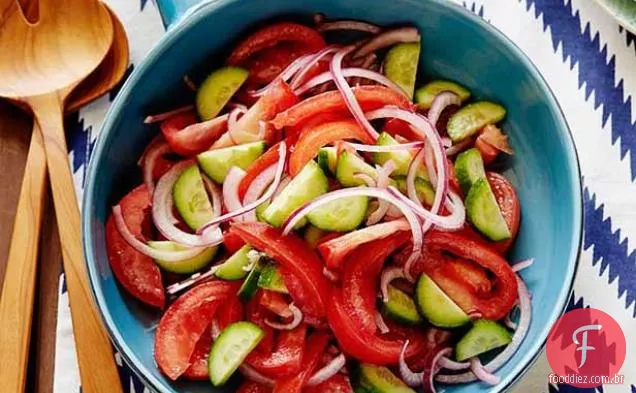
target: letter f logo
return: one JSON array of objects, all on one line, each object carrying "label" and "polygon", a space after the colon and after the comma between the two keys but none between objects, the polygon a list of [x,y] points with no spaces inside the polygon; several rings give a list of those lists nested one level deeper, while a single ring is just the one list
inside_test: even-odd
[{"label": "letter f logo", "polygon": [[[602,325],[586,325],[582,326],[574,331],[572,337],[573,341],[576,345],[580,345],[580,347],[577,347],[576,351],[580,351],[582,352],[580,365],[579,363],[578,367],[581,368],[585,364],[586,360],[587,350],[594,350],[595,348],[587,345],[588,341],[588,335],[587,331],[592,330],[601,330]],[[582,343],[579,342],[577,338],[578,333],[582,333]]]}]

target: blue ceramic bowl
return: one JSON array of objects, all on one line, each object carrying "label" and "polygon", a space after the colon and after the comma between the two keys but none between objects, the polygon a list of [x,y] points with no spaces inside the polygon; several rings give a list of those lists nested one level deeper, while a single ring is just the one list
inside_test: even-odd
[{"label": "blue ceramic bowl", "polygon": [[171,382],[159,372],[153,359],[153,327],[159,315],[142,307],[118,286],[107,262],[104,235],[104,224],[112,204],[141,179],[130,177],[139,172],[135,162],[158,129],[142,125],[145,114],[177,104],[173,97],[183,96],[181,77],[200,66],[211,68],[222,62],[224,51],[254,24],[271,18],[305,16],[321,11],[331,18],[356,18],[384,25],[410,23],[418,27],[423,37],[421,60],[422,78],[441,77],[455,80],[468,87],[476,97],[490,98],[502,102],[509,111],[503,127],[509,135],[516,153],[506,174],[516,185],[522,204],[522,226],[510,259],[536,258],[536,264],[522,274],[533,294],[533,317],[529,332],[520,349],[508,363],[497,372],[503,382],[494,388],[478,383],[444,388],[448,392],[504,391],[525,372],[539,354],[552,324],[562,312],[569,296],[580,247],[582,216],[580,178],[576,154],[565,120],[553,95],[536,69],[523,53],[492,26],[458,6],[439,0],[346,0],[269,0],[265,1],[215,0],[192,9],[182,18],[184,11],[197,0],[160,0],[164,22],[172,27],[143,63],[138,65],[114,103],[104,124],[89,167],[83,206],[83,229],[85,254],[96,299],[113,342],[126,361],[151,389],[161,392],[232,392],[235,385],[215,390],[209,383]]}]

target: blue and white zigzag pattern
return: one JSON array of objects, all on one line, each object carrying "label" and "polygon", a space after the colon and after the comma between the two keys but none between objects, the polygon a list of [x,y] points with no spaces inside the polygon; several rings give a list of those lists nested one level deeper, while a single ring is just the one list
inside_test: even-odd
[{"label": "blue and white zigzag pattern", "polygon": [[[554,91],[565,112],[579,150],[584,178],[584,198],[585,228],[583,249],[575,289],[568,308],[597,307],[611,314],[627,332],[636,330],[636,250],[636,188],[636,98],[632,97],[636,90],[636,36],[620,27],[592,0],[455,0],[504,32],[532,58]],[[151,1],[106,0],[123,17],[131,42],[133,64],[139,61],[162,32],[159,17]],[[79,187],[83,183],[84,169],[106,109],[114,94],[84,109],[66,123],[70,132],[71,159]],[[623,371],[627,384],[620,386],[605,386],[598,389],[577,389],[567,385],[547,386],[541,392],[636,392],[636,377],[628,372],[636,368],[636,342],[627,335],[629,351]],[[74,365],[58,364],[55,391],[60,392],[79,391],[78,379],[64,377]],[[145,393],[143,385],[119,359],[122,381],[127,393]],[[72,351],[72,338],[59,334],[69,327],[68,314],[61,311],[58,329],[58,351]],[[517,391],[527,392],[522,381]],[[67,306],[62,295],[61,306]]]}]

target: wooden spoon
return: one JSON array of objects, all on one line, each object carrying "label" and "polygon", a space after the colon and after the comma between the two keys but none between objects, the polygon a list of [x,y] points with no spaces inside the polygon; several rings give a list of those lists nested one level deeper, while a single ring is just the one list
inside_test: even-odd
[{"label": "wooden spoon", "polygon": [[[0,333],[0,353],[5,354],[0,359],[0,385],[3,391],[24,392],[27,366],[37,267],[37,254],[44,202],[46,198],[46,170],[45,155],[39,128],[34,121],[31,144],[26,162],[24,176],[18,204],[7,264],[4,283],[0,297],[0,318],[4,328]],[[123,26],[115,14],[110,11],[114,32],[113,42],[107,55],[97,69],[75,89],[69,98],[65,113],[72,112],[103,95],[116,86],[124,76],[128,65],[129,53],[128,41]],[[38,0],[21,0],[22,9],[29,21],[38,21]]]},{"label": "wooden spoon", "polygon": [[0,73],[3,77],[3,82],[0,86],[0,96],[20,102],[30,107],[41,130],[59,230],[67,288],[69,297],[83,392],[122,392],[120,381],[109,341],[92,300],[81,244],[80,219],[72,174],[69,164],[62,117],[64,103],[71,91],[99,65],[110,48],[113,38],[112,20],[106,8],[96,0],[58,0],[40,2],[40,17],[37,24],[30,25],[24,17],[17,2],[10,4],[3,12],[4,19],[0,31]]}]

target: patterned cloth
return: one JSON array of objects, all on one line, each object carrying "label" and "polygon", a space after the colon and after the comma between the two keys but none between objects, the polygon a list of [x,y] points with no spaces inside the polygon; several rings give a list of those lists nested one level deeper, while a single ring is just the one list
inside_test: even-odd
[{"label": "patterned cloth", "polygon": [[[636,37],[623,29],[592,0],[473,0],[462,2],[464,6],[504,32],[532,59],[554,91],[571,127],[580,156],[583,174],[585,222],[584,244],[573,296],[568,308],[596,307],[614,316],[626,333],[628,351],[622,371],[625,376],[625,385],[605,386],[596,390],[608,392],[636,393],[636,336],[636,276],[634,272],[636,265],[635,243],[632,236],[636,236],[636,151],[636,96],[636,49]],[[124,22],[131,44],[131,71],[164,32],[158,13],[153,3],[146,0],[105,0]],[[82,191],[87,162],[106,111],[116,92],[82,109],[68,121],[70,155],[79,195]],[[62,280],[58,323],[55,380],[55,393],[64,393],[80,391],[67,298]],[[513,390],[521,392],[585,391],[567,385],[547,386],[547,375],[550,371],[544,355],[530,372]],[[125,392],[140,393],[148,391],[132,374],[117,355]]]}]

